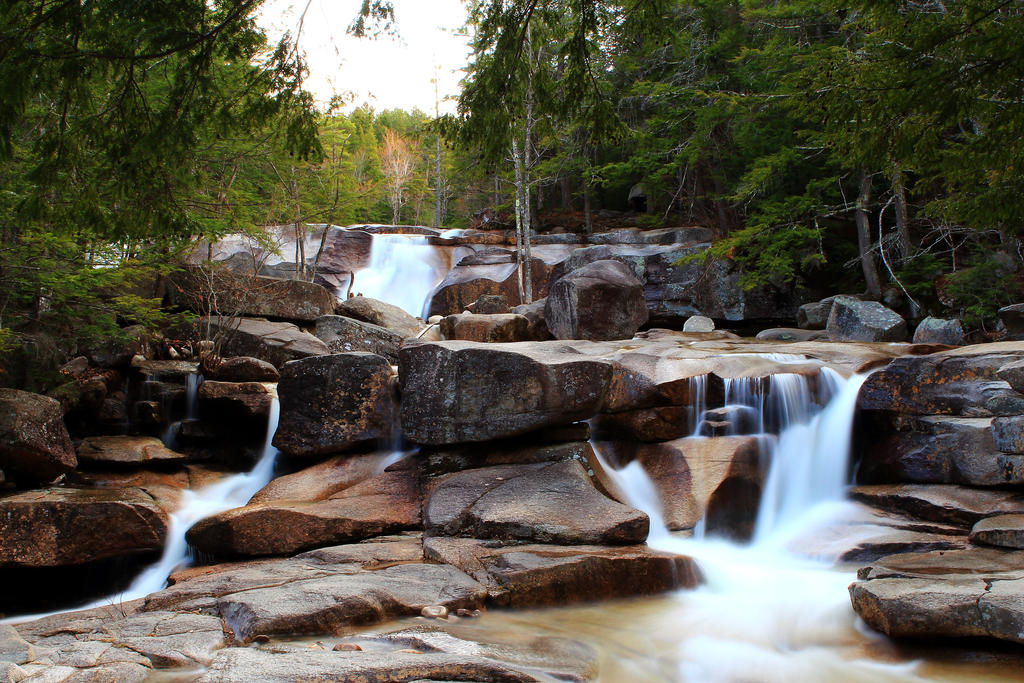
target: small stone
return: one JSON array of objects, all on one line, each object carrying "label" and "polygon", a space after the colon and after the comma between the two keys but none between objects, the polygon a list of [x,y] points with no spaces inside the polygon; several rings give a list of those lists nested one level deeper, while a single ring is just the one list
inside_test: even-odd
[{"label": "small stone", "polygon": [[442,605],[430,605],[424,607],[421,611],[421,615],[427,618],[442,619],[447,618],[448,614],[448,608]]},{"label": "small stone", "polygon": [[467,618],[476,618],[482,616],[482,611],[478,609],[469,609],[461,608],[456,611],[456,617]]},{"label": "small stone", "polygon": [[263,644],[270,642],[271,639],[270,636],[263,634],[258,634],[252,638],[252,642]]},{"label": "small stone", "polygon": [[362,647],[357,644],[353,643],[340,642],[333,647],[333,651],[362,651]]},{"label": "small stone", "polygon": [[146,361],[145,355],[140,354],[134,354],[130,362],[131,367],[139,367],[143,365]]},{"label": "small stone", "polygon": [[715,330],[715,325],[713,320],[704,316],[692,316],[685,321],[683,328],[683,332],[687,332],[691,333],[696,332],[711,332]]},{"label": "small stone", "polygon": [[427,322],[432,325],[439,324],[443,320],[444,316],[438,315],[433,315],[428,318]]}]

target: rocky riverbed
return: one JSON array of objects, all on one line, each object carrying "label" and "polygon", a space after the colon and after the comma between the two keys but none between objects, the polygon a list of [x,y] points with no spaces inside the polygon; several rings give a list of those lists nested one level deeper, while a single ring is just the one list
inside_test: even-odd
[{"label": "rocky riverbed", "polygon": [[[302,304],[211,321],[233,329],[216,364],[153,359],[169,342],[112,345],[66,366],[67,383],[47,396],[0,389],[0,576],[7,586],[0,609],[11,617],[0,628],[0,680],[80,681],[425,680],[621,680],[623,643],[598,646],[571,618],[649,623],[655,643],[680,643],[673,657],[639,655],[641,680],[687,680],[716,670],[687,632],[709,625],[707,648],[745,642],[744,667],[721,654],[718,680],[748,679],[775,659],[789,681],[814,671],[822,681],[869,675],[907,681],[915,674],[892,664],[911,651],[857,634],[853,618],[911,648],[940,637],[976,653],[998,675],[1024,663],[1024,465],[1024,342],[953,346],[882,341],[785,340],[782,332],[751,339],[721,330],[680,332],[651,326],[677,305],[653,305],[660,248],[688,248],[690,233],[648,235],[608,259],[608,245],[573,246],[542,306],[513,313],[492,289],[437,296],[463,277],[451,270],[431,301],[459,300],[445,325],[431,325],[396,307],[363,296],[336,302],[303,284]],[[773,466],[801,449],[836,460],[840,485],[854,475],[853,503],[818,513],[769,556],[817,564],[776,574],[763,545],[763,510],[774,494]],[[825,335],[891,335],[888,314],[842,298],[826,302]],[[856,418],[849,469],[846,438],[817,415],[841,393],[847,377],[868,375],[839,424]],[[810,637],[789,625],[763,641],[755,636],[772,621],[761,614],[812,611],[813,584],[826,590]],[[133,598],[133,576],[162,556],[167,580]],[[754,541],[755,554],[729,558],[690,537]],[[755,591],[713,602],[739,561]],[[629,605],[660,605],[657,617],[599,603],[631,598]],[[94,607],[30,620],[22,616],[88,604]],[[546,624],[523,627],[522,609]],[[359,272],[352,254],[337,274]],[[754,638],[728,640],[731,627]],[[521,626],[503,633],[502,618]]]}]

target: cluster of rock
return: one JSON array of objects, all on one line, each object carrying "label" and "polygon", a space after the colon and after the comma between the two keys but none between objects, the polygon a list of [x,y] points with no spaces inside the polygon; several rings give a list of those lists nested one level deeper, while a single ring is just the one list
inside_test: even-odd
[{"label": "cluster of rock", "polygon": [[867,379],[860,396],[861,417],[858,482],[850,495],[877,508],[907,516],[933,535],[932,543],[903,548],[916,551],[882,557],[861,569],[850,590],[856,612],[872,627],[895,638],[984,637],[1024,643],[1024,359],[1024,344],[1008,342],[970,346],[919,357],[899,357]]}]

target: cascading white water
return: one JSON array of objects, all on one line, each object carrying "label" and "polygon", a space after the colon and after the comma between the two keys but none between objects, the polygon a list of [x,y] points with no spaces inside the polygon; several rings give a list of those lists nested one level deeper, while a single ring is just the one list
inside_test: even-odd
[{"label": "cascading white water", "polygon": [[423,236],[394,234],[373,234],[372,239],[370,262],[367,267],[355,273],[351,292],[383,301],[399,307],[414,316],[425,316],[424,308],[429,294],[445,275],[446,266],[437,251]]},{"label": "cascading white water", "polygon": [[[141,598],[164,588],[171,573],[189,561],[188,547],[185,537],[187,531],[200,520],[223,511],[245,505],[253,495],[269,483],[272,478],[278,450],[271,443],[278,424],[280,410],[278,398],[274,396],[271,403],[267,430],[259,459],[251,471],[230,476],[201,489],[183,491],[178,509],[169,515],[170,520],[163,552],[159,561],[142,571],[125,591],[104,598],[75,609],[88,609]],[[0,621],[22,622],[62,613],[68,610],[59,610],[43,614],[21,615]]]},{"label": "cascading white water", "polygon": [[786,531],[797,528],[803,514],[820,518],[823,504],[841,499],[848,470],[849,447],[856,396],[864,377],[859,375],[846,380],[824,367],[817,379],[819,397],[833,397],[821,411],[806,378],[793,374],[772,376],[766,397],[747,382],[732,398],[749,404],[759,402],[782,430],[774,451],[754,542],[746,547],[719,539],[685,538],[673,535],[663,523],[662,508],[654,484],[637,461],[615,472],[601,462],[630,505],[647,513],[652,523],[648,543],[654,549],[690,556],[699,562],[706,584],[697,590],[676,592],[679,675],[677,680],[704,681],[882,680],[907,678],[907,667],[856,659],[867,638],[858,631],[846,588],[854,576],[785,549]]},{"label": "cascading white water", "polygon": [[[245,505],[253,495],[270,482],[278,452],[271,442],[278,425],[280,408],[278,399],[274,397],[271,402],[267,431],[260,457],[252,470],[231,476],[201,489],[183,491],[179,508],[171,514],[164,551],[159,561],[141,573],[119,599],[132,600],[163,589],[169,576],[175,569],[188,561],[188,547],[185,537],[187,530],[202,519],[229,509]],[[106,600],[96,604],[107,604]]]}]

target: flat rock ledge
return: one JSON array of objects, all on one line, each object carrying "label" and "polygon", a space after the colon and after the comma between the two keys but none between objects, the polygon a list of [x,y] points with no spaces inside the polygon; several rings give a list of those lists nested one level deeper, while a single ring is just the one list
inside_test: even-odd
[{"label": "flat rock ledge", "polygon": [[849,587],[854,610],[872,628],[893,638],[987,638],[1024,644],[1024,552],[979,548],[895,555],[883,558],[859,571],[859,580]]}]

